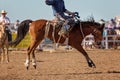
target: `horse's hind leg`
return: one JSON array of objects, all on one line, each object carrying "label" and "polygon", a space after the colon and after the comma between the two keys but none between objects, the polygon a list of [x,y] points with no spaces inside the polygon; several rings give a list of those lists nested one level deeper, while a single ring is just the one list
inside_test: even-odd
[{"label": "horse's hind leg", "polygon": [[37,39],[36,44],[35,43],[34,48],[32,52],[32,64],[35,69],[36,69],[36,62],[35,53],[34,52],[36,48],[40,43],[42,40],[41,38],[41,40]]},{"label": "horse's hind leg", "polygon": [[30,53],[32,53],[32,63],[35,69],[36,67],[36,60],[34,52],[36,48],[38,45],[38,41],[33,40],[28,48],[27,52],[27,56],[25,64],[25,65],[28,70],[30,63]]},{"label": "horse's hind leg", "polygon": [[30,53],[33,51],[35,43],[33,41],[28,48],[27,52],[25,65],[27,69],[29,68],[30,64]]},{"label": "horse's hind leg", "polygon": [[94,67],[95,68],[96,67],[94,63],[90,58],[87,53],[80,44],[76,44],[75,46],[74,44],[74,48],[75,48],[83,54],[87,61],[89,67]]},{"label": "horse's hind leg", "polygon": [[[30,52],[32,51],[27,51],[26,59],[25,64],[25,65],[28,70],[30,63]],[[28,50],[30,50],[30,46],[29,45]]]}]

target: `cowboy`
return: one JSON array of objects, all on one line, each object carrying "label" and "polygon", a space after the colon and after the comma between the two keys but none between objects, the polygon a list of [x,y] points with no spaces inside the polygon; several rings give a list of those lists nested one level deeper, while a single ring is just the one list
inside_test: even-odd
[{"label": "cowboy", "polygon": [[[64,0],[46,0],[46,4],[48,4],[52,6],[53,12],[54,15],[57,20],[61,20],[65,21],[64,25],[60,32],[59,31],[59,35],[63,35],[67,33],[69,31],[70,27],[71,26],[67,24],[72,20],[74,15],[75,15],[75,12],[72,12],[66,9],[64,4]],[[68,15],[72,15],[70,16],[68,16],[64,14],[67,13]]]},{"label": "cowboy", "polygon": [[5,24],[7,28],[6,27],[6,32],[8,36],[8,41],[12,41],[12,37],[10,29],[8,28],[10,24],[10,19],[6,16],[7,14],[8,13],[4,10],[3,9],[0,13],[1,13],[0,20],[0,26],[3,22]]}]

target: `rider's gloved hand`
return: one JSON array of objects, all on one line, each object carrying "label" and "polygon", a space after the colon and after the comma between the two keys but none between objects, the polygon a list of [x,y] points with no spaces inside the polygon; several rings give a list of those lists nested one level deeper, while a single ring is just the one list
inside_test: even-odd
[{"label": "rider's gloved hand", "polygon": [[74,12],[74,16],[78,17],[79,19],[80,17],[78,12]]}]

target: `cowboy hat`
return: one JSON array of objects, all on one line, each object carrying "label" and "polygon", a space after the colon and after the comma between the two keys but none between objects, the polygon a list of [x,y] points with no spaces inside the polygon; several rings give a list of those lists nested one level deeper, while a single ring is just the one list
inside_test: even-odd
[{"label": "cowboy hat", "polygon": [[2,9],[1,14],[6,13],[7,15],[7,13],[4,9],[3,11]]}]

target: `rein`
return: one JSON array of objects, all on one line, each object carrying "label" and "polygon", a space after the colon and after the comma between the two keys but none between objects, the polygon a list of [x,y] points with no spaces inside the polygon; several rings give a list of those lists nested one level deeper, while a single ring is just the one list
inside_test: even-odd
[{"label": "rein", "polygon": [[99,37],[96,35],[95,34],[97,33],[97,29],[95,28],[92,33],[95,37]]},{"label": "rein", "polygon": [[[48,35],[50,28],[50,21],[47,21],[45,29],[45,34],[44,38],[48,37]],[[53,28],[52,37],[53,37],[53,41],[56,45],[55,36],[55,25]],[[62,36],[60,35],[57,42],[58,44]]]},{"label": "rein", "polygon": [[83,40],[85,37],[85,36],[83,32],[83,29],[81,25],[81,21],[80,23],[80,27],[79,28],[82,34]]},{"label": "rein", "polygon": [[48,35],[50,27],[50,21],[47,21],[45,28],[45,33],[44,37],[45,39]]}]

